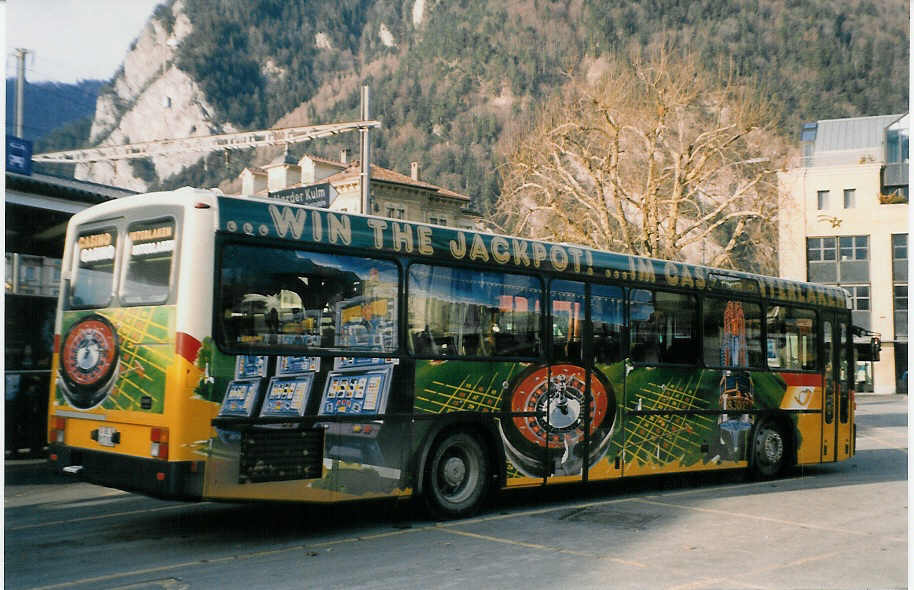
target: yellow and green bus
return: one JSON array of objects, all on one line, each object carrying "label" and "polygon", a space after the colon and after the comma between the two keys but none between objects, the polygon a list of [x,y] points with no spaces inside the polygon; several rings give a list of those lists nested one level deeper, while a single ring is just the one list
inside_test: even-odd
[{"label": "yellow and green bus", "polygon": [[491,490],[670,473],[742,468],[761,478],[775,477],[791,467],[844,460],[854,455],[853,340],[847,293],[838,288],[487,233],[306,207],[288,202],[187,189],[121,198],[77,213],[69,224],[56,323],[49,416],[50,459],[56,467],[90,482],[165,498],[331,503],[371,498],[421,496],[438,517],[461,517],[476,511]]}]

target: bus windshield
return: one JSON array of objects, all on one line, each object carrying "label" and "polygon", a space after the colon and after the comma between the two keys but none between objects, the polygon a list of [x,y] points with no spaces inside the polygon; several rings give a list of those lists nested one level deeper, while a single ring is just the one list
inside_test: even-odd
[{"label": "bus windshield", "polygon": [[72,308],[106,307],[111,301],[117,240],[117,233],[115,229],[105,229],[80,234],[77,240],[77,250],[76,254],[78,262],[74,278],[69,295],[69,303]]},{"label": "bus windshield", "polygon": [[169,219],[152,222],[142,222],[131,225],[128,230],[130,252],[125,279],[120,294],[121,302],[125,305],[146,305],[163,303],[168,299],[172,256],[175,249],[174,228],[174,221]]}]

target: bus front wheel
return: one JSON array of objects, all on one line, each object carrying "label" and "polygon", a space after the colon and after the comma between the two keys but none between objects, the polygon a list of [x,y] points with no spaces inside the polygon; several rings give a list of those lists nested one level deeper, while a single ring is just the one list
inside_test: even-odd
[{"label": "bus front wheel", "polygon": [[752,449],[752,474],[757,479],[769,479],[779,475],[787,468],[789,449],[789,441],[782,427],[776,421],[768,420],[759,425],[755,432]]},{"label": "bus front wheel", "polygon": [[428,507],[433,516],[450,519],[468,516],[478,510],[486,496],[490,474],[489,460],[485,449],[476,437],[463,431],[446,434],[433,448],[426,464],[424,495]]}]

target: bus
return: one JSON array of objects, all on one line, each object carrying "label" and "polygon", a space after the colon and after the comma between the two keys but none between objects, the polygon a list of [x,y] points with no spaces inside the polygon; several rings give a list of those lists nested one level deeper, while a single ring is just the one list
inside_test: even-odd
[{"label": "bus", "polygon": [[234,501],[256,500],[331,503],[374,498],[422,498],[435,516],[452,519],[474,513],[492,490],[685,472],[741,468],[760,478],[774,478],[793,466],[840,461],[855,455],[853,343],[848,294],[839,288],[475,231],[307,207],[275,199],[226,196],[215,190],[184,189],[120,198],[75,214],[68,227],[55,329],[48,426],[50,460],[58,469],[94,483],[164,498]]}]

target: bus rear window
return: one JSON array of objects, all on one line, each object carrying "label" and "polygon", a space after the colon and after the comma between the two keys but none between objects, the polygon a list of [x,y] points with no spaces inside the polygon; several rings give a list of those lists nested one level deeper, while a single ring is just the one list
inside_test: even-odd
[{"label": "bus rear window", "polygon": [[111,302],[117,239],[117,232],[113,228],[83,233],[78,236],[76,247],[77,268],[70,288],[69,299],[70,306],[77,308],[102,307],[106,306]]},{"label": "bus rear window", "polygon": [[130,225],[128,231],[129,254],[125,278],[121,290],[120,299],[122,304],[131,306],[157,304],[166,302],[169,296],[172,261],[175,244],[175,224],[172,219],[149,222],[143,222]]}]

